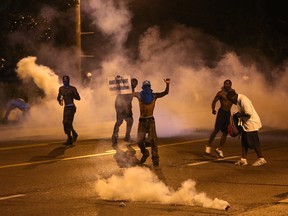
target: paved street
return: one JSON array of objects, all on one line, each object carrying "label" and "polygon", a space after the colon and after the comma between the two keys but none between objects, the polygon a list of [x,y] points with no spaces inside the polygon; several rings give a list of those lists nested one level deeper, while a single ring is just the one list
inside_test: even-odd
[{"label": "paved street", "polygon": [[[62,145],[63,140],[57,137],[53,139],[38,139],[33,136],[15,140],[0,140],[0,216],[36,215],[47,216],[78,215],[82,216],[105,215],[187,215],[288,215],[288,181],[288,130],[278,129],[263,129],[260,135],[264,155],[268,163],[262,167],[254,167],[250,165],[257,159],[255,153],[250,149],[248,159],[249,165],[245,167],[235,166],[234,162],[240,158],[240,140],[236,138],[228,138],[225,150],[225,158],[221,159],[213,152],[209,155],[204,154],[204,147],[210,131],[191,131],[191,135],[176,137],[159,137],[160,168],[153,168],[150,156],[142,168],[151,170],[166,186],[176,191],[184,181],[191,179],[195,181],[197,193],[203,192],[211,199],[217,198],[227,201],[231,206],[228,211],[198,206],[164,204],[146,201],[112,200],[101,199],[95,188],[98,178],[109,179],[112,175],[121,176],[123,172],[130,168],[121,168],[115,160],[115,152],[111,147],[110,138],[82,139],[80,134],[79,139],[74,147],[68,148]],[[139,160],[141,156],[138,148],[133,145],[136,150],[136,156]],[[3,134],[8,131],[1,125]],[[218,138],[214,143],[218,143]]]}]

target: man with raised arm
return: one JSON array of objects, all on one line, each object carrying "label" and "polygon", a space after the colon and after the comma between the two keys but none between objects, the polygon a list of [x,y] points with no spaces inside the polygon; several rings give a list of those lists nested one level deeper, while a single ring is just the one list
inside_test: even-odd
[{"label": "man with raised arm", "polygon": [[[153,166],[159,166],[159,162],[158,147],[156,129],[155,124],[155,120],[153,115],[155,104],[157,99],[163,97],[169,93],[170,79],[164,79],[165,84],[166,82],[166,87],[164,91],[159,93],[154,93],[151,87],[151,83],[147,80],[143,82],[142,87],[142,91],[133,93],[133,96],[137,98],[139,102],[140,114],[137,135],[137,143],[141,151],[142,155],[140,162],[143,164],[149,156],[149,152],[146,148],[146,146],[151,146],[151,149]],[[146,133],[148,138],[145,140]]]}]

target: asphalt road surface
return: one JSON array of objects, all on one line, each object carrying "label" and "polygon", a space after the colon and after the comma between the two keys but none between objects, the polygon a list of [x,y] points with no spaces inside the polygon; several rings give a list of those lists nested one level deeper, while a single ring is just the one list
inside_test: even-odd
[{"label": "asphalt road surface", "polygon": [[[99,178],[108,179],[112,176],[121,176],[123,172],[129,168],[115,160],[115,153],[108,138],[90,139],[82,140],[80,134],[75,146],[68,148],[62,145],[63,140],[56,139],[38,140],[33,137],[22,139],[0,141],[0,216],[7,216],[35,216],[58,216],[131,215],[135,216],[150,215],[239,215],[288,215],[288,155],[288,129],[263,129],[259,135],[264,155],[268,163],[261,167],[254,167],[250,165],[257,159],[255,153],[250,149],[248,159],[249,165],[244,167],[233,165],[241,157],[240,139],[228,137],[224,152],[225,158],[221,159],[213,152],[209,155],[204,154],[204,147],[210,131],[195,131],[188,136],[182,137],[159,138],[160,167],[154,169],[150,156],[142,168],[149,168],[167,187],[177,190],[185,180],[191,179],[196,182],[196,189],[199,193],[203,192],[212,199],[217,198],[229,202],[231,208],[227,211],[200,206],[165,204],[147,201],[113,200],[102,199],[94,188]],[[137,146],[133,145],[136,150],[136,158],[140,159],[141,155]],[[218,137],[214,143],[214,147],[219,143]]]}]

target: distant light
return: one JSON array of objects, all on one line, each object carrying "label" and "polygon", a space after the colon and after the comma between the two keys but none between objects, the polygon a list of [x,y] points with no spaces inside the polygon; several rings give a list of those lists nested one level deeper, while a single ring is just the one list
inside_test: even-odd
[{"label": "distant light", "polygon": [[250,79],[248,75],[244,75],[242,78],[244,81],[245,79],[245,81]]}]

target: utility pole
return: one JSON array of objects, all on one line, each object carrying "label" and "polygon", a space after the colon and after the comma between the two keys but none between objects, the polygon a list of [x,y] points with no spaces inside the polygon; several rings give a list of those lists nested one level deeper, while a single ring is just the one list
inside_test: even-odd
[{"label": "utility pole", "polygon": [[82,70],[82,58],[92,58],[95,56],[93,55],[83,55],[81,54],[82,50],[81,41],[82,35],[90,35],[95,33],[93,32],[82,32],[81,29],[81,13],[80,0],[77,0],[75,8],[76,12],[76,49],[76,60],[77,58],[76,64],[77,70],[80,77],[80,80],[83,81],[83,79],[88,78],[84,76]]},{"label": "utility pole", "polygon": [[76,8],[76,49],[77,47],[76,54],[76,67],[78,71],[79,76],[81,81],[83,77],[82,78],[81,63],[81,21],[80,12],[81,14],[80,7],[80,0],[78,0],[76,3],[75,10]]}]

